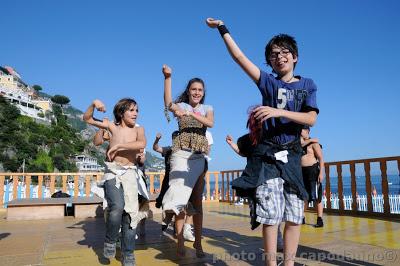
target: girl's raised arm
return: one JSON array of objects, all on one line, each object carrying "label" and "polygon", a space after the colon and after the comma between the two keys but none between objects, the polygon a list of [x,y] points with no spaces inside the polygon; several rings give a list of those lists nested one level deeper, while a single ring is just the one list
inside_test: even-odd
[{"label": "girl's raised arm", "polygon": [[162,70],[165,79],[164,80],[164,104],[167,109],[168,110],[174,113],[175,116],[179,118],[183,115],[183,110],[181,110],[177,104],[173,103],[172,98],[172,91],[171,93],[172,88],[170,87],[172,87],[171,82],[172,84],[171,77],[172,71],[170,67],[164,64]]},{"label": "girl's raised arm", "polygon": [[171,81],[171,77],[172,71],[170,67],[166,65],[163,65],[162,71],[164,75],[164,102],[165,106],[171,110],[171,106],[173,105],[171,93],[171,86],[172,88]]}]

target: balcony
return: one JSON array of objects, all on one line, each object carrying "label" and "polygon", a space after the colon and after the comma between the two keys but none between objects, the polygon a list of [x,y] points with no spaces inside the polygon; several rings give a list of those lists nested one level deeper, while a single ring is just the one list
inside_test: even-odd
[{"label": "balcony", "polygon": [[[398,191],[391,188],[399,182],[399,173],[388,174],[388,165],[400,169],[400,157],[388,157],[352,161],[332,162],[326,164],[326,195],[325,200],[324,228],[313,228],[317,216],[311,209],[306,212],[306,224],[301,226],[301,234],[299,248],[296,255],[296,265],[400,265],[400,215],[398,211]],[[145,235],[137,240],[135,253],[137,265],[264,265],[262,234],[260,227],[253,231],[249,227],[248,206],[234,204],[238,199],[229,186],[232,179],[240,175],[241,170],[207,172],[204,199],[204,213],[203,246],[207,256],[201,259],[196,258],[191,242],[186,242],[186,256],[178,260],[175,250],[175,240],[172,235],[172,229],[163,234],[160,229],[161,214],[155,208],[153,218],[146,221]],[[5,220],[7,208],[2,208],[0,212],[0,265],[98,265],[103,264],[120,265],[120,254],[108,263],[101,257],[104,234],[104,218],[77,219],[67,215],[62,219],[26,221],[9,221]],[[19,173],[0,173],[0,184],[9,183],[0,190],[0,206],[6,207],[5,195],[10,195],[14,198],[35,196],[44,197],[60,189],[71,194],[75,197],[90,197],[93,193],[91,187],[94,181],[101,178],[101,173],[28,173],[23,176]],[[156,193],[163,178],[163,173],[148,173],[150,194]],[[380,170],[380,185],[375,193],[376,179],[372,167]],[[69,178],[74,184],[71,190],[67,187]],[[278,262],[282,262],[282,253],[278,253]],[[31,191],[37,185],[36,193]]]}]

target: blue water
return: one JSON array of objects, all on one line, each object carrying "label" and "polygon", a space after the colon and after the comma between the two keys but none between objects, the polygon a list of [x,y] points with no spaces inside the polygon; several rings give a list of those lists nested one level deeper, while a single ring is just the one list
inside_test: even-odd
[{"label": "blue water", "polygon": [[[389,194],[400,194],[400,175],[388,175],[388,180]],[[375,186],[377,194],[382,194],[382,190],[381,175],[372,175],[371,178],[371,190]],[[358,176],[356,180],[357,192],[361,195],[366,194],[365,176]],[[343,195],[351,195],[351,177],[343,177]],[[330,188],[332,193],[338,193],[337,177],[330,177]],[[210,190],[212,194],[215,188],[215,181],[210,181]],[[155,181],[154,187],[159,189],[159,182]],[[219,180],[219,188],[221,191],[222,184]],[[325,178],[323,184],[325,188]],[[225,190],[226,188],[226,180],[225,182]],[[206,186],[205,189],[206,192]]]},{"label": "blue water", "polygon": [[[399,175],[388,175],[388,180],[389,194],[400,194],[400,179]],[[382,179],[380,175],[372,175],[371,178],[371,190],[375,186],[376,190],[378,194],[382,194]],[[358,176],[356,179],[356,184],[358,194],[366,194],[365,176]],[[351,195],[351,177],[343,177],[343,194],[347,195]],[[330,177],[331,191],[333,193],[337,193],[338,191],[337,181],[337,177]]]}]

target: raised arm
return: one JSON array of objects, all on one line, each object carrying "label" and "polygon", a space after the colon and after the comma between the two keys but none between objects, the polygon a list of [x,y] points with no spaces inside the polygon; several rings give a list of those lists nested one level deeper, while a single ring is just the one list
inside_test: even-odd
[{"label": "raised arm", "polygon": [[97,131],[93,139],[93,144],[96,146],[98,146],[104,143],[104,141],[103,136],[104,132],[103,130],[105,129],[101,129]]},{"label": "raised arm", "polygon": [[97,131],[93,139],[93,144],[96,146],[98,146],[102,144],[106,141],[109,141],[110,139],[110,132],[104,129],[101,129]]},{"label": "raised arm", "polygon": [[164,102],[165,106],[171,110],[171,106],[173,105],[171,93],[172,87],[171,82],[172,84],[171,77],[172,71],[170,67],[166,65],[163,65],[162,70],[164,77]]},{"label": "raised arm", "polygon": [[106,119],[100,120],[93,117],[94,109],[96,109],[101,112],[105,112],[106,110],[105,105],[99,100],[94,100],[83,115],[83,120],[87,123],[91,125],[95,126],[102,129],[108,129],[110,125],[110,123],[108,119]]},{"label": "raised arm", "polygon": [[162,136],[161,133],[157,133],[156,137],[153,144],[153,150],[161,154],[162,154],[163,150],[162,147],[160,147],[158,143]]},{"label": "raised arm", "polygon": [[324,176],[324,162],[323,155],[321,147],[319,143],[316,143],[312,144],[312,149],[313,147],[314,154],[319,163],[320,172],[319,173],[318,180],[321,184],[322,183]]},{"label": "raised arm", "polygon": [[211,28],[217,28],[222,36],[227,49],[230,54],[232,58],[247,74],[254,82],[258,83],[260,76],[260,69],[246,57],[244,53],[240,49],[234,40],[225,26],[222,20],[219,20],[211,18],[207,18],[206,23]]},{"label": "raised arm", "polygon": [[139,151],[145,148],[146,144],[146,140],[145,136],[144,129],[143,127],[138,127],[137,129],[138,131],[137,140],[135,141],[124,143],[117,144],[110,148],[108,152],[107,153],[107,157],[112,161],[118,151],[124,150]]},{"label": "raised arm", "polygon": [[177,104],[173,103],[172,98],[172,94],[171,89],[172,91],[171,78],[172,70],[169,66],[165,65],[164,64],[162,70],[164,77],[164,104],[166,108],[170,111],[174,113],[175,116],[180,117],[182,116],[184,112],[179,107]]},{"label": "raised arm", "polygon": [[241,154],[237,144],[236,143],[235,144],[231,135],[227,135],[226,140],[226,141],[228,144],[232,149],[234,151],[239,155],[243,157],[246,157],[242,154]]}]

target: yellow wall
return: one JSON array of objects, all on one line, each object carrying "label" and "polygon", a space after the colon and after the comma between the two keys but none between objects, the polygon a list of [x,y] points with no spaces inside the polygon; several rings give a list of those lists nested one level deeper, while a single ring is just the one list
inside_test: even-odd
[{"label": "yellow wall", "polygon": [[0,85],[1,85],[6,88],[13,89],[17,87],[17,83],[15,82],[14,81],[14,77],[11,75],[0,75]]},{"label": "yellow wall", "polygon": [[34,104],[41,108],[43,108],[41,109],[45,112],[48,110],[52,110],[52,108],[50,104],[50,101],[33,101]]}]

